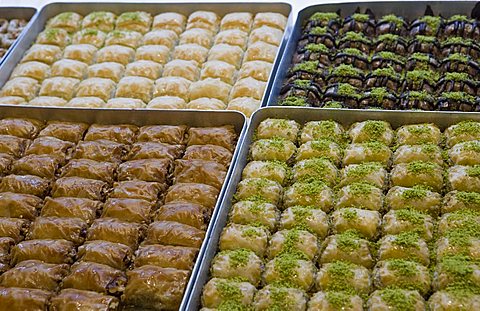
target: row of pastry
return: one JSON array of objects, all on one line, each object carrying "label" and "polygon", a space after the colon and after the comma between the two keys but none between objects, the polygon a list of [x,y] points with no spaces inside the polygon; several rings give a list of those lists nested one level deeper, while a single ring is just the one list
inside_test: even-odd
[{"label": "row of pastry", "polygon": [[[443,198],[426,180],[435,179],[427,163],[416,159],[418,153],[414,148],[408,152],[407,173],[403,182],[393,181],[392,187],[380,181],[386,176],[385,166],[371,161],[369,150],[358,150],[358,163],[346,165],[343,175],[338,173],[336,166],[341,163],[339,156],[354,144],[371,144],[373,153],[396,142],[402,146],[455,146],[459,143],[477,142],[479,123],[468,121],[453,125],[444,131],[445,141],[439,128],[431,124],[405,125],[394,131],[387,122],[379,121],[366,121],[353,124],[346,133],[340,124],[332,121],[311,121],[302,126],[293,120],[277,119],[266,119],[259,124],[250,151],[250,159],[243,171],[226,227],[222,231],[219,242],[219,252],[212,261],[209,280],[204,287],[202,298],[203,310],[231,310],[235,305],[237,309],[354,310],[440,310],[452,306],[460,306],[475,310],[480,302],[480,284],[475,276],[478,272],[479,210],[480,197],[478,188],[451,192]],[[470,177],[478,182],[477,166],[465,166],[471,173]],[[464,154],[467,158],[471,149],[466,148]],[[462,186],[472,181],[461,181]]]},{"label": "row of pastry", "polygon": [[[153,31],[143,32],[140,21],[151,24],[151,16],[144,12],[128,12],[118,16],[114,31],[115,16],[108,12],[94,12],[85,17],[80,27],[81,15],[69,12],[60,14],[50,19],[45,30],[38,35],[36,42],[26,53],[2,91],[2,104],[23,104],[44,106],[154,108],[225,109],[231,101],[231,109],[237,109],[250,115],[259,106],[286,24],[286,17],[278,13],[259,13],[255,15],[244,12],[227,14],[222,19],[213,12],[197,11],[187,17],[176,13],[161,13],[153,19]],[[167,83],[166,90],[159,86]],[[131,25],[124,21],[131,20]]]},{"label": "row of pastry", "polygon": [[44,309],[61,310],[72,308],[116,310],[122,306],[127,306],[157,310],[176,310],[180,303],[214,206],[231,160],[236,141],[236,134],[231,126],[205,128],[153,125],[148,126],[87,124],[51,121],[47,123],[28,119],[4,119],[0,121],[1,147],[4,156],[0,198],[0,239],[1,243],[0,306],[24,310]]}]

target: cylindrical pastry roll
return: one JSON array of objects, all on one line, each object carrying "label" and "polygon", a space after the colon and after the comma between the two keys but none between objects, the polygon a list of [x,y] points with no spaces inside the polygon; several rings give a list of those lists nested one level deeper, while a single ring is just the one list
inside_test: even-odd
[{"label": "cylindrical pastry roll", "polygon": [[52,187],[51,195],[55,198],[60,197],[75,197],[101,201],[104,197],[106,193],[108,186],[105,182],[97,180],[90,179],[77,177],[63,177],[55,181]]},{"label": "cylindrical pastry roll", "polygon": [[143,234],[144,226],[139,224],[121,221],[113,218],[101,218],[94,221],[90,228],[88,229],[87,236],[88,241],[98,240],[102,240],[111,242],[116,243],[120,243],[130,247],[132,249],[136,249],[139,241]]},{"label": "cylindrical pastry roll", "polygon": [[148,126],[144,126],[140,128],[138,133],[137,140],[139,142],[153,141],[170,144],[183,144],[185,139],[185,134],[187,129],[187,125],[150,125]]},{"label": "cylindrical pastry roll", "polygon": [[173,174],[175,183],[201,183],[209,185],[214,187],[220,190],[223,184],[226,175],[226,170],[222,165],[217,163],[213,161],[195,160],[175,160],[175,168]]},{"label": "cylindrical pastry roll", "polygon": [[73,243],[65,240],[30,240],[21,242],[12,248],[11,253],[12,257],[11,264],[13,265],[25,260],[39,260],[44,262],[53,264],[72,263],[76,252]]},{"label": "cylindrical pastry roll", "polygon": [[136,223],[147,223],[149,220],[150,213],[153,208],[154,204],[148,201],[140,199],[128,199],[124,198],[120,199],[114,198],[110,198],[104,203],[102,217],[109,217],[118,219],[124,221]]},{"label": "cylindrical pastry roll", "polygon": [[77,257],[79,261],[89,262],[93,262],[109,266],[113,268],[121,270],[125,270],[129,265],[132,260],[133,256],[132,250],[127,246],[123,244],[105,241],[95,240],[97,241],[93,241],[87,242],[79,247]]},{"label": "cylindrical pastry roll", "polygon": [[30,239],[61,239],[70,241],[77,245],[82,244],[86,233],[87,225],[83,220],[76,218],[47,217],[46,217],[37,217],[32,223],[27,238]]},{"label": "cylindrical pastry roll", "polygon": [[80,141],[77,145],[74,156],[72,157],[79,159],[89,159],[101,162],[101,161],[112,162],[120,162],[123,158],[125,156],[126,150],[125,146],[121,144],[106,140],[99,140],[97,141]]},{"label": "cylindrical pastry roll", "polygon": [[151,224],[148,229],[144,244],[158,244],[190,247],[199,249],[203,241],[205,235],[205,231],[183,224],[171,221],[156,221]]},{"label": "cylindrical pastry roll", "polygon": [[17,288],[14,287],[10,288],[0,288],[0,307],[2,311],[13,310],[47,310],[49,300],[52,295],[52,292],[37,289]]},{"label": "cylindrical pastry roll", "polygon": [[167,193],[165,197],[165,203],[178,202],[182,202],[198,204],[203,206],[211,210],[215,207],[217,199],[219,192],[219,190],[214,187],[208,185],[195,183],[177,183],[169,188]]},{"label": "cylindrical pastry roll", "polygon": [[225,148],[220,146],[209,144],[203,145],[192,145],[187,147],[184,154],[183,159],[198,159],[210,161],[215,161],[223,165],[227,168],[230,164],[232,157],[232,152]]},{"label": "cylindrical pastry roll", "polygon": [[165,183],[167,179],[171,165],[171,159],[141,159],[139,160],[128,161],[119,165],[117,171],[117,178],[119,181],[130,180],[134,180],[136,179],[145,181],[154,182]]},{"label": "cylindrical pastry roll", "polygon": [[19,194],[11,192],[4,192],[0,194],[0,217],[5,217],[20,218],[24,219],[33,220],[37,215],[38,211],[41,207],[42,199],[36,196],[28,194]]},{"label": "cylindrical pastry roll", "polygon": [[139,267],[147,265],[152,265],[164,268],[173,268],[181,270],[192,270],[198,251],[198,249],[189,247],[165,245],[159,245],[156,244],[152,245],[141,245],[135,254],[135,267]]},{"label": "cylindrical pastry roll", "polygon": [[471,192],[480,192],[480,174],[479,176],[480,169],[480,165],[470,166],[466,166],[456,165],[448,169],[448,179],[449,187],[453,190]]},{"label": "cylindrical pastry roll", "polygon": [[443,202],[442,209],[441,207],[442,214],[466,209],[476,211],[480,211],[480,194],[475,192],[471,192],[451,191],[445,195]]},{"label": "cylindrical pastry roll", "polygon": [[114,177],[114,173],[116,169],[116,164],[109,162],[98,162],[93,160],[85,159],[74,159],[70,161],[62,168],[60,176],[63,177],[79,177],[92,179],[99,180],[106,182],[110,184],[113,183]]},{"label": "cylindrical pastry roll", "polygon": [[78,218],[84,221],[89,224],[95,219],[97,211],[101,206],[101,202],[83,198],[63,197],[56,198],[46,197],[44,201],[44,205],[41,211],[41,216],[48,217],[54,216],[58,217],[73,218]]},{"label": "cylindrical pastry roll", "polygon": [[3,177],[0,183],[0,192],[12,192],[22,194],[30,194],[39,197],[44,197],[48,192],[50,188],[50,184],[49,180],[37,176],[31,175],[12,175],[14,174]]},{"label": "cylindrical pastry roll", "polygon": [[29,225],[29,221],[24,219],[16,218],[12,218],[2,217],[0,220],[0,237],[6,238],[10,238],[16,243],[20,242],[23,239]]},{"label": "cylindrical pastry roll", "polygon": [[51,299],[50,308],[56,311],[65,311],[71,308],[84,308],[88,310],[92,310],[96,308],[107,311],[112,311],[117,309],[119,301],[116,297],[106,295],[90,291],[81,290],[73,289],[63,289],[59,294]]},{"label": "cylindrical pastry roll", "polygon": [[180,145],[171,145],[162,143],[154,142],[140,142],[132,145],[132,147],[127,157],[128,160],[154,159],[165,159],[172,160],[180,157],[183,151],[184,146]]},{"label": "cylindrical pastry roll", "polygon": [[208,221],[210,217],[210,210],[202,205],[192,203],[182,202],[171,202],[173,203],[168,203],[158,208],[155,215],[155,221],[169,221],[176,222],[190,226],[195,228],[204,230]]}]

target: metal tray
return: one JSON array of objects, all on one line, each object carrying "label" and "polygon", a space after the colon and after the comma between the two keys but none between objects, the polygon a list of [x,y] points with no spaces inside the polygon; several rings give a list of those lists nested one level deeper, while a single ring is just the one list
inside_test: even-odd
[{"label": "metal tray", "polygon": [[12,117],[25,118],[33,118],[43,120],[55,120],[75,122],[113,124],[123,124],[127,123],[139,126],[156,124],[161,125],[180,125],[185,124],[189,126],[207,127],[210,126],[233,125],[238,136],[238,140],[236,148],[234,152],[231,164],[227,172],[224,183],[221,189],[215,206],[203,241],[189,281],[186,287],[180,310],[184,308],[190,293],[195,283],[196,277],[200,267],[201,259],[209,243],[209,239],[221,207],[221,203],[226,190],[231,180],[230,176],[234,170],[234,165],[236,162],[247,126],[246,118],[243,114],[235,111],[199,111],[195,110],[189,111],[155,110],[140,110],[133,113],[129,110],[105,109],[82,109],[56,108],[14,107],[2,106],[0,109],[0,118]]},{"label": "metal tray", "polygon": [[32,7],[0,7],[0,18],[11,19],[24,19],[29,21],[19,36],[12,45],[7,51],[5,55],[0,59],[0,64],[7,59],[7,57],[14,48],[15,46],[28,31],[37,12],[37,9]]},{"label": "metal tray", "polygon": [[167,3],[163,2],[159,3],[135,3],[91,2],[65,3],[58,2],[49,4],[42,8],[31,23],[28,32],[24,31],[26,34],[17,40],[18,44],[12,49],[10,54],[0,66],[0,88],[2,88],[9,78],[16,65],[20,62],[24,54],[35,41],[37,36],[44,28],[48,20],[52,17],[63,12],[72,11],[80,14],[84,16],[95,11],[109,11],[118,15],[124,12],[133,11],[145,11],[155,15],[164,12],[175,12],[188,15],[198,10],[207,10],[212,11],[222,16],[228,13],[235,12],[249,12],[253,13],[264,12],[274,12],[283,14],[288,17],[287,25],[284,32],[283,38],[278,50],[261,103],[265,107],[267,98],[273,84],[273,79],[275,76],[292,27],[292,7],[290,4],[281,2],[270,2],[206,3]]},{"label": "metal tray", "polygon": [[[427,4],[431,7],[435,15],[450,16],[457,14],[465,14],[469,15],[477,3],[477,1],[416,1],[412,0],[404,1],[398,0],[394,1],[370,2],[363,1],[347,3],[330,3],[308,6],[300,11],[290,32],[290,35],[284,52],[267,101],[267,106],[276,106],[282,85],[292,64],[292,59],[296,50],[298,42],[301,37],[304,24],[313,13],[318,12],[336,12],[340,10],[342,16],[352,15],[358,7],[363,13],[367,9],[371,9],[376,16],[380,16],[390,14],[396,14],[411,19],[419,17],[424,15]],[[339,110],[351,110],[353,109],[341,108]],[[462,112],[473,114],[476,112]]]},{"label": "metal tray", "polygon": [[284,118],[294,120],[303,125],[305,123],[309,121],[322,120],[334,120],[346,127],[353,123],[368,120],[384,120],[389,122],[394,129],[402,125],[408,124],[427,123],[434,123],[443,130],[451,125],[464,120],[471,120],[480,121],[480,114],[467,114],[459,112],[396,111],[353,110],[325,109],[293,107],[265,107],[255,112],[252,116],[250,120],[249,126],[245,134],[229,183],[226,188],[213,229],[209,238],[209,242],[203,254],[198,272],[194,281],[194,285],[186,306],[189,311],[198,310],[203,288],[210,276],[210,268],[212,261],[218,250],[218,244],[221,233],[227,222],[229,212],[232,205],[232,201],[238,184],[241,180],[242,172],[247,163],[247,159],[255,131],[260,122],[268,118]]}]

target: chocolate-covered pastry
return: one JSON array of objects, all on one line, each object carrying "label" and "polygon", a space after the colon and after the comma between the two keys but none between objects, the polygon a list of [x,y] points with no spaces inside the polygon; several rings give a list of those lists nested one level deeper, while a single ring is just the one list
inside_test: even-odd
[{"label": "chocolate-covered pastry", "polygon": [[310,80],[316,84],[320,87],[324,87],[325,85],[324,75],[323,71],[319,67],[319,61],[306,61],[308,62],[303,62],[295,65],[289,72],[286,77],[288,77],[286,81],[287,84],[292,83],[297,80]]},{"label": "chocolate-covered pastry", "polygon": [[383,16],[377,23],[376,26],[376,35],[389,34],[394,34],[404,36],[406,36],[407,32],[408,25],[405,20],[401,17],[397,16],[393,14]]},{"label": "chocolate-covered pastry", "polygon": [[283,86],[280,92],[280,98],[284,99],[291,96],[296,97],[301,97],[305,98],[308,103],[314,106],[318,104],[322,97],[322,93],[320,87],[311,81],[309,80],[295,80],[294,82],[286,84]]},{"label": "chocolate-covered pastry", "polygon": [[319,107],[321,108],[332,109],[347,108],[344,103],[337,101],[329,100],[331,101],[322,102]]},{"label": "chocolate-covered pastry", "polygon": [[304,49],[306,45],[313,43],[314,44],[323,44],[330,49],[334,49],[336,45],[335,40],[334,34],[332,30],[326,27],[314,27],[306,32],[301,38],[298,43],[297,49],[300,50]]},{"label": "chocolate-covered pastry", "polygon": [[373,108],[371,107],[378,108],[389,109],[389,110],[397,108],[398,99],[395,93],[385,87],[375,87],[363,93],[359,106],[359,108],[365,109],[366,108]]},{"label": "chocolate-covered pastry", "polygon": [[336,66],[343,64],[351,65],[356,68],[363,70],[368,70],[369,62],[368,56],[360,50],[353,48],[347,48],[342,50],[338,50],[334,58],[334,62]]},{"label": "chocolate-covered pastry", "polygon": [[378,52],[373,55],[370,62],[373,70],[381,68],[385,68],[389,67],[393,68],[396,72],[400,73],[404,71],[405,65],[405,58],[392,52]]},{"label": "chocolate-covered pastry", "polygon": [[401,77],[393,68],[389,67],[380,68],[373,71],[367,75],[365,84],[366,88],[379,87],[385,87],[393,91],[397,90],[401,85],[402,81]]},{"label": "chocolate-covered pastry", "polygon": [[398,35],[392,34],[383,34],[378,37],[374,44],[375,48],[374,51],[376,52],[387,51],[396,53],[396,54],[404,56],[407,50],[407,43],[405,39]]},{"label": "chocolate-covered pastry", "polygon": [[441,65],[441,70],[444,72],[465,72],[469,74],[469,75],[473,77],[477,76],[480,70],[480,65],[473,59],[470,56],[458,53],[450,55],[442,60]]},{"label": "chocolate-covered pastry", "polygon": [[478,111],[478,103],[475,98],[475,97],[464,92],[445,92],[438,98],[437,105],[437,110],[458,111],[470,112],[473,111]]},{"label": "chocolate-covered pastry", "polygon": [[309,30],[315,27],[327,27],[336,33],[341,26],[342,22],[342,21],[338,13],[334,12],[317,12],[312,15],[309,19],[306,25],[305,30]]},{"label": "chocolate-covered pastry", "polygon": [[312,106],[304,99],[306,98],[291,96],[289,96],[278,102],[278,105],[283,106],[294,106],[303,107]]},{"label": "chocolate-covered pastry", "polygon": [[438,81],[437,86],[437,90],[438,94],[442,94],[444,92],[464,92],[471,95],[476,95],[478,82],[472,79],[467,73],[463,72],[462,73],[458,72],[448,72]]},{"label": "chocolate-covered pastry", "polygon": [[338,49],[353,48],[359,49],[360,50],[364,53],[369,54],[372,45],[372,41],[364,35],[360,33],[352,32],[347,32],[337,41],[337,45]]},{"label": "chocolate-covered pastry", "polygon": [[409,90],[413,90],[420,91],[424,90],[430,93],[434,93],[436,84],[439,78],[438,74],[436,72],[428,70],[414,70],[406,73],[405,78],[405,87]]},{"label": "chocolate-covered pastry", "polygon": [[476,59],[480,58],[480,46],[474,41],[470,39],[465,39],[461,37],[451,37],[442,42],[441,47],[441,56],[446,57],[449,55],[456,53],[460,53],[471,56],[472,58]]},{"label": "chocolate-covered pastry", "polygon": [[426,15],[413,21],[410,25],[410,36],[423,35],[430,36],[436,36],[439,30],[442,25],[442,21],[441,17],[433,16]]},{"label": "chocolate-covered pastry", "polygon": [[333,101],[338,101],[344,103],[346,107],[351,108],[358,108],[358,104],[361,98],[361,93],[358,88],[346,83],[337,83],[327,87],[324,94],[324,102]]},{"label": "chocolate-covered pastry", "polygon": [[361,33],[366,34],[364,35],[370,36],[375,33],[375,20],[373,16],[369,14],[364,14],[356,13],[347,17],[346,17],[343,23],[341,30],[342,33],[346,33],[350,31]]},{"label": "chocolate-covered pastry", "polygon": [[430,54],[418,53],[414,53],[408,57],[405,68],[408,71],[419,69],[420,70],[430,70],[434,71],[438,68],[439,64],[438,60],[432,55]]},{"label": "chocolate-covered pastry", "polygon": [[406,91],[401,95],[400,99],[399,108],[403,110],[413,109],[428,110],[435,110],[435,99],[430,94],[425,91]]},{"label": "chocolate-covered pastry", "polygon": [[321,43],[309,43],[303,49],[298,49],[296,53],[293,58],[293,63],[297,64],[302,62],[309,61],[318,61],[319,63],[318,67],[328,67],[331,63],[329,55],[330,51],[328,47]]},{"label": "chocolate-covered pastry", "polygon": [[351,65],[342,64],[333,68],[330,73],[328,77],[328,84],[343,83],[347,83],[359,88],[363,86],[364,75],[362,70],[356,68]]},{"label": "chocolate-covered pastry", "polygon": [[439,45],[438,41],[436,37],[432,36],[417,35],[409,42],[408,47],[408,52],[409,54],[418,53],[423,53],[435,55],[439,55]]},{"label": "chocolate-covered pastry", "polygon": [[465,15],[454,15],[447,19],[442,26],[442,36],[445,38],[453,37],[455,36],[477,40],[480,38],[480,24],[476,19],[470,18]]}]

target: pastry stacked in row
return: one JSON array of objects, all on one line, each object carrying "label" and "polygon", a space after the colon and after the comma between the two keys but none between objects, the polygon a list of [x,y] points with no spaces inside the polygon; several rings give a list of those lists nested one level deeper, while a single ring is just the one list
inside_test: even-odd
[{"label": "pastry stacked in row", "polygon": [[2,119],[0,123],[1,178],[0,183],[0,310],[12,309],[17,310],[71,310],[88,309],[117,310],[120,306],[156,310],[176,310],[179,306],[199,249],[205,236],[205,232],[232,157],[237,137],[232,126],[212,127],[196,127],[161,125],[138,126],[126,124],[116,125],[88,124],[54,121],[44,122],[28,119]]},{"label": "pastry stacked in row", "polygon": [[13,44],[25,27],[29,21],[22,19],[12,19],[8,20],[0,17],[0,58],[1,60],[8,50]]},{"label": "pastry stacked in row", "polygon": [[117,16],[110,12],[93,12],[84,17],[74,12],[61,13],[48,21],[45,30],[39,34],[34,45],[28,50],[1,91],[0,103],[5,104],[25,104],[37,106],[58,106],[81,107],[195,109],[230,109],[239,110],[249,115],[259,107],[287,22],[286,17],[278,13],[229,13],[222,18],[212,11],[195,11],[187,17],[177,13],[162,13],[154,17],[146,12],[127,12]]},{"label": "pastry stacked in row", "polygon": [[304,27],[303,35],[299,40],[296,53],[281,92],[281,103],[287,105],[302,105],[323,107],[442,110],[471,111],[478,111],[478,83],[480,48],[476,41],[480,35],[479,21],[459,14],[446,19],[435,16],[424,16],[409,23],[403,17],[392,15],[383,16],[377,20],[370,15],[357,13],[342,19],[337,13],[319,12],[312,15]]},{"label": "pastry stacked in row", "polygon": [[480,123],[468,121],[453,125],[443,132],[433,124],[404,125],[394,130],[388,122],[372,120],[352,124],[347,131],[335,121],[311,121],[303,125],[288,119],[266,119],[258,125],[250,151],[250,160],[243,170],[242,180],[238,185],[227,223],[220,236],[218,253],[211,264],[211,278],[204,287],[202,298],[203,310],[298,310],[324,311],[329,310],[444,310],[457,307],[475,311],[480,305],[479,258],[480,206]]}]

